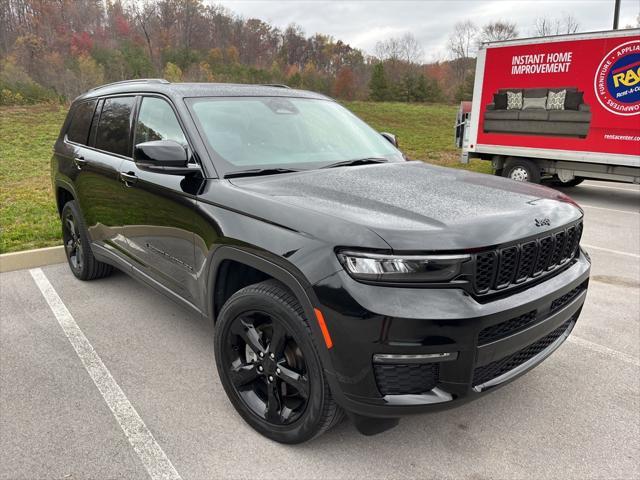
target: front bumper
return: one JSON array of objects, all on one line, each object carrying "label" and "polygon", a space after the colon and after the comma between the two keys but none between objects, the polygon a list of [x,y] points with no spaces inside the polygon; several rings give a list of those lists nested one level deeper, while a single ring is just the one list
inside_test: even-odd
[{"label": "front bumper", "polygon": [[[473,399],[516,378],[540,363],[561,345],[573,328],[586,297],[590,268],[589,260],[582,252],[570,267],[555,276],[524,291],[485,303],[480,303],[463,291],[456,289],[395,288],[366,285],[356,282],[342,270],[315,285],[314,290],[333,340],[333,347],[329,351],[330,365],[325,366],[334,397],[349,412],[363,416],[387,418],[449,408]],[[389,385],[389,376],[395,372],[405,377]],[[396,367],[380,367],[380,361],[390,360]],[[398,355],[404,355],[419,360],[394,359]],[[419,386],[429,384],[429,377],[434,381],[422,391]]]}]

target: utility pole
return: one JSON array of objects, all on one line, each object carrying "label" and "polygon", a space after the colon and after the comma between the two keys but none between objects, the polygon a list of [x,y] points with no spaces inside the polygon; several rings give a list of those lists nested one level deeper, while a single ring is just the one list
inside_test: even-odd
[{"label": "utility pole", "polygon": [[615,0],[614,11],[613,28],[614,30],[618,29],[620,6],[621,0]]}]

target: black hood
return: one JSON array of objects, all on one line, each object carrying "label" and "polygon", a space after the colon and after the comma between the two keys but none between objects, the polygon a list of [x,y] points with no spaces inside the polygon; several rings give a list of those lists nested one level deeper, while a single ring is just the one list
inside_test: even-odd
[{"label": "black hood", "polygon": [[[402,162],[355,167],[345,167],[263,177],[239,178],[233,180],[234,185],[243,190],[311,211],[329,215],[371,230],[380,236],[395,250],[448,250],[486,247],[524,238],[564,225],[581,217],[582,213],[566,195],[543,186],[516,182],[498,177],[430,165],[420,162]],[[344,238],[344,245],[349,245],[349,238]]]}]

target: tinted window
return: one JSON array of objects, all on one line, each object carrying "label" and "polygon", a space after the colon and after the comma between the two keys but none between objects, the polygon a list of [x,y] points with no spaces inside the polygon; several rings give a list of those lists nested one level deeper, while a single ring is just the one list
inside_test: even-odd
[{"label": "tinted window", "polygon": [[145,97],[142,101],[136,127],[135,144],[151,141],[160,140],[173,140],[185,145],[187,144],[185,137],[174,112],[168,102],[159,98],[149,97]]},{"label": "tinted window", "polygon": [[130,117],[135,101],[134,97],[119,97],[105,99],[100,118],[96,136],[95,147],[99,149],[126,156],[130,156],[130,148],[129,144],[130,134]]},{"label": "tinted window", "polygon": [[88,135],[96,103],[94,99],[93,101],[83,102],[77,105],[67,132],[67,139],[70,141],[82,144],[87,144]]},{"label": "tinted window", "polygon": [[98,102],[96,109],[94,113],[89,134],[88,146],[95,146],[95,142],[98,123],[104,100],[100,99]]}]

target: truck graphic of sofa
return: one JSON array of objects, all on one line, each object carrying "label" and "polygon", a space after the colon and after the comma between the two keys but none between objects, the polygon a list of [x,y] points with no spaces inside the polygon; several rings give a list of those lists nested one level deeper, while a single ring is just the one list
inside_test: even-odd
[{"label": "truck graphic of sofa", "polygon": [[[590,107],[582,101],[583,93],[575,87],[548,88],[499,89],[493,97],[493,102],[487,105],[484,115],[483,129],[485,133],[507,133],[533,135],[566,136],[585,138],[589,129],[591,118]],[[547,109],[546,101],[533,102],[538,106],[532,108],[528,107],[526,99],[546,99],[550,91],[555,93],[566,89],[564,109]],[[523,108],[517,108],[507,109],[507,105],[499,98],[509,92],[523,92]]]}]

